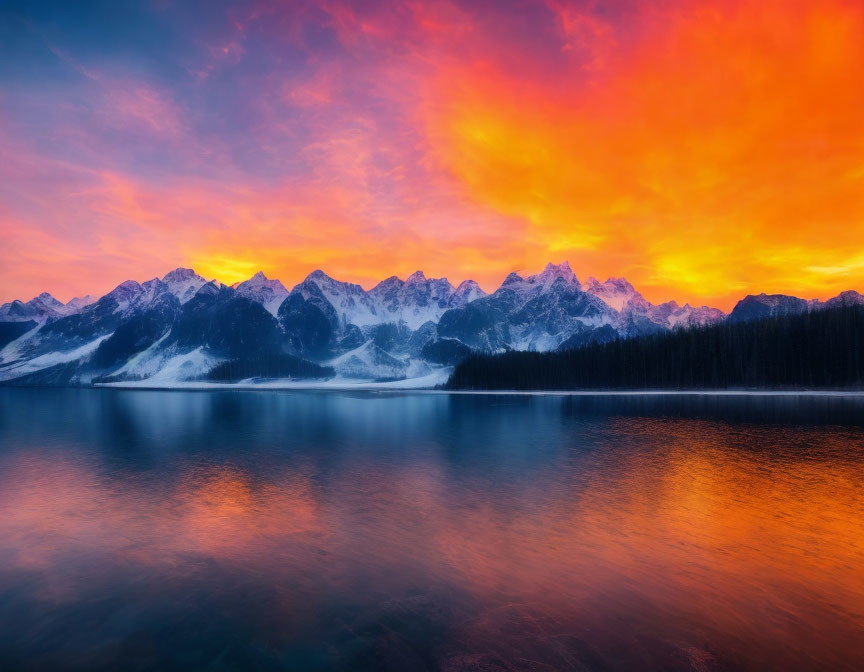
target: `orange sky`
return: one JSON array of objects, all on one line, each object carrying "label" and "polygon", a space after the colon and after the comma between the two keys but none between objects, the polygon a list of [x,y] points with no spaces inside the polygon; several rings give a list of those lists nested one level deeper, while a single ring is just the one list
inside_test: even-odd
[{"label": "orange sky", "polygon": [[423,271],[456,282],[471,276],[491,292],[509,271],[536,272],[547,262],[569,260],[579,276],[625,276],[652,301],[674,299],[729,309],[744,294],[763,291],[822,298],[864,286],[864,7],[852,0],[660,1],[493,3],[348,3],[307,1],[214,4],[212,20],[201,22],[170,8],[106,16],[119,39],[95,38],[75,23],[60,25],[41,15],[11,14],[28,28],[0,54],[10,66],[0,78],[0,300],[26,299],[46,289],[64,300],[88,292],[103,293],[126,278],[147,279],[182,264],[231,284],[261,269],[291,286],[315,268],[368,287],[388,275]]}]

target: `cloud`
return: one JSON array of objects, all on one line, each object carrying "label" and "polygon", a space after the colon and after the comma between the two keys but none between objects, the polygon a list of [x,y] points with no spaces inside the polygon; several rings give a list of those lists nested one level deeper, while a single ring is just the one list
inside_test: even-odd
[{"label": "cloud", "polygon": [[458,65],[442,75],[438,100],[442,102],[428,118],[438,157],[470,191],[475,199],[504,214],[528,219],[534,232],[580,265],[604,274],[624,273],[654,297],[682,294],[730,302],[743,288],[808,292],[836,290],[863,278],[819,278],[800,272],[807,264],[795,252],[807,248],[811,259],[845,257],[850,247],[864,243],[864,204],[859,166],[864,135],[855,113],[864,101],[860,63],[864,54],[864,24],[860,7],[846,3],[758,3],[650,4],[639,9],[638,32],[622,37],[577,20],[576,38],[584,49],[606,53],[606,41],[616,49],[587,73],[580,62],[567,74],[543,80],[524,80],[490,63]]},{"label": "cloud", "polygon": [[581,276],[626,276],[652,300],[678,299],[729,306],[746,291],[783,291],[822,297],[863,283],[864,269],[854,261],[864,242],[864,135],[859,118],[864,102],[864,8],[845,0],[746,3],[735,0],[490,2],[262,2],[222,4],[202,20],[174,4],[159,8],[147,25],[146,45],[166,44],[155,67],[152,53],[124,49],[122,63],[111,59],[120,47],[104,34],[91,43],[69,39],[53,50],[64,76],[31,79],[17,61],[0,78],[0,139],[3,229],[25,253],[2,252],[2,300],[49,290],[68,295],[105,289],[128,277],[147,278],[183,263],[229,283],[260,268],[291,285],[316,267],[367,285],[386,275],[423,270],[458,281],[470,275],[492,290],[510,270],[534,271],[550,260],[569,259]]}]

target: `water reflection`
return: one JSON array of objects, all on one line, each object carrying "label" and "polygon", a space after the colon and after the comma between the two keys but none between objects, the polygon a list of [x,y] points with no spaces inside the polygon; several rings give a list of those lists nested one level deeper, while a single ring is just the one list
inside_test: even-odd
[{"label": "water reflection", "polygon": [[0,390],[0,659],[3,669],[115,669],[122,658],[124,669],[436,669],[459,670],[576,669],[606,670],[861,669],[864,664],[864,520],[862,403],[856,399],[688,397],[504,397],[311,393],[167,393],[102,390]]}]

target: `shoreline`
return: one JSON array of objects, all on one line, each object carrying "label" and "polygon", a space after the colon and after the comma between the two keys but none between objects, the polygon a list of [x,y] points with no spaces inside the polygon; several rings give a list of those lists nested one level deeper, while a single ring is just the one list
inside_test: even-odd
[{"label": "shoreline", "polygon": [[96,384],[92,388],[103,388],[129,390],[170,391],[210,391],[231,390],[254,391],[383,392],[391,392],[475,396],[485,395],[490,396],[781,396],[836,397],[864,397],[864,390],[755,390],[751,389],[731,390],[700,389],[696,390],[668,390],[662,389],[640,390],[446,390],[433,387],[411,386],[404,385],[405,381],[391,381],[378,383],[373,381],[340,382],[300,381],[277,381],[258,383],[241,382],[236,383],[197,382],[162,384],[136,381]]}]

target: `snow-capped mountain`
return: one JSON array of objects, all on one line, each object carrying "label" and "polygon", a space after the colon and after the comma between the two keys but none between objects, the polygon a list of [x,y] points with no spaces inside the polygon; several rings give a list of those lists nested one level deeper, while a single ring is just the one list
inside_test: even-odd
[{"label": "snow-capped mountain", "polygon": [[279,279],[268,279],[263,272],[259,271],[248,280],[237,283],[232,287],[240,294],[262,305],[275,317],[278,313],[278,309],[289,293]]},{"label": "snow-capped mountain", "polygon": [[72,299],[66,304],[67,314],[71,314],[79,311],[89,305],[95,302],[96,298],[89,294],[82,297],[76,297]]},{"label": "snow-capped mountain", "polygon": [[668,301],[653,307],[652,314],[658,323],[671,328],[706,326],[720,322],[727,316],[720,310],[706,306],[694,307],[687,303],[680,307],[676,301]]},{"label": "snow-capped mountain", "polygon": [[460,283],[453,293],[450,302],[452,308],[462,307],[468,303],[482,297],[486,296],[486,292],[473,280],[468,279]]},{"label": "snow-capped mountain", "polygon": [[[247,378],[301,376],[364,379],[434,378],[476,351],[565,349],[634,336],[715,323],[725,318],[720,310],[669,301],[655,305],[648,301],[624,278],[579,280],[568,264],[549,264],[539,273],[523,277],[513,272],[489,295],[470,279],[455,287],[445,278],[427,278],[420,270],[403,280],[393,275],[367,291],[359,285],[340,281],[316,270],[289,292],[282,283],[259,273],[231,288],[183,268],[144,282],[127,280],[97,300],[85,297],[63,304],[45,293],[27,302],[15,301],[0,306],[0,382],[19,384],[75,384],[146,380],[159,385],[188,380],[239,380]],[[728,318],[733,322],[849,304],[864,305],[864,295],[850,291],[823,302],[782,295],[750,295],[739,302]]]},{"label": "snow-capped mountain", "polygon": [[446,278],[426,278],[422,271],[416,271],[404,281],[393,275],[369,290],[368,295],[372,301],[379,322],[405,323],[410,329],[416,329],[426,322],[437,322],[445,311],[451,308],[463,306],[484,294],[477,284],[470,280],[463,282],[457,290]]},{"label": "snow-capped mountain", "polygon": [[384,280],[367,292],[359,285],[335,280],[322,271],[316,270],[292,290],[292,294],[299,294],[305,299],[317,298],[326,300],[333,308],[341,325],[354,325],[362,329],[385,323],[403,323],[414,331],[427,322],[437,322],[446,310],[457,307],[461,307],[485,294],[475,281],[467,280],[456,289],[446,278],[427,278],[422,271],[417,271],[404,280],[394,276]]},{"label": "snow-capped mountain", "polygon": [[[113,312],[122,315],[129,315],[143,310],[165,295],[172,295],[181,303],[189,300],[190,287],[185,282],[180,285],[174,284],[169,284],[157,278],[140,283],[132,280],[123,282],[93,305],[108,301],[113,302]],[[88,312],[85,307],[83,313]],[[181,301],[180,296],[185,297]]]},{"label": "snow-capped mountain", "polygon": [[343,325],[351,324],[361,327],[376,324],[381,322],[373,302],[366,291],[358,284],[343,282],[333,279],[321,270],[316,270],[309,274],[304,281],[292,288],[291,294],[297,294],[307,300],[314,298],[324,300],[332,306],[339,321]]},{"label": "snow-capped mountain", "polygon": [[[210,283],[190,269],[178,268],[165,275],[162,279],[156,278],[140,283],[133,280],[124,281],[96,302],[91,302],[83,306],[78,312],[85,312],[101,302],[104,307],[110,302],[113,306],[113,312],[122,315],[128,315],[145,309],[166,294],[174,296],[181,305],[189,301],[205,286]],[[219,286],[214,279],[213,283]]]},{"label": "snow-capped mountain", "polygon": [[696,308],[671,301],[657,305],[650,303],[625,278],[609,278],[604,283],[590,276],[583,285],[566,262],[559,265],[549,264],[541,273],[524,278],[512,272],[496,292],[473,302],[464,308],[443,314],[437,330],[442,337],[456,338],[474,348],[494,351],[503,349],[542,350],[582,346],[588,343],[657,332],[675,328],[716,323],[724,318],[723,312],[706,306]]},{"label": "snow-capped mountain", "polygon": [[602,283],[591,276],[586,283],[586,291],[601,299],[612,308],[622,315],[621,325],[629,319],[643,318],[665,329],[713,324],[722,320],[726,315],[718,309],[706,306],[693,307],[688,304],[681,306],[674,300],[655,305],[648,302],[625,278],[610,278]]},{"label": "snow-capped mountain", "polygon": [[207,283],[205,279],[195,273],[192,269],[182,268],[178,268],[166,274],[161,281],[166,284],[169,291],[179,299],[181,305],[192,299],[201,287]]},{"label": "snow-capped mountain", "polygon": [[495,293],[477,299],[461,308],[451,310],[443,314],[438,326],[439,336],[457,339],[471,347],[482,350],[521,349],[545,350],[554,349],[575,334],[594,330],[616,322],[620,314],[598,297],[582,290],[581,284],[567,262],[559,265],[549,263],[541,273],[524,278],[512,272]]},{"label": "snow-capped mountain", "polygon": [[47,292],[43,293],[27,302],[16,300],[0,306],[0,322],[22,322],[33,321],[39,324],[76,313],[95,301],[90,295],[74,298],[65,305]]},{"label": "snow-capped mountain", "polygon": [[44,292],[26,304],[39,313],[46,316],[55,317],[61,315],[66,314],[67,310],[66,306],[61,302],[56,299],[49,293]]},{"label": "snow-capped mountain", "polygon": [[23,322],[32,320],[38,323],[42,323],[50,319],[55,319],[67,313],[68,308],[49,293],[45,292],[25,303],[18,299],[0,306],[0,321],[11,322]]},{"label": "snow-capped mountain", "polygon": [[[55,314],[39,323],[39,327],[6,344],[0,352],[0,381],[14,379],[33,379],[37,382],[66,382],[81,361],[87,359],[103,365],[122,363],[118,357],[133,355],[170,329],[181,305],[177,293],[188,302],[188,293],[197,285],[199,291],[207,286],[200,284],[203,280],[187,269],[180,269],[165,276],[169,283],[157,278],[141,283],[132,280],[124,281],[97,301],[85,305],[77,310],[67,310],[68,314]],[[38,378],[47,370],[52,370],[51,377],[44,379]],[[75,378],[80,382],[88,380],[89,374]],[[106,348],[115,353],[110,358],[106,354]]]},{"label": "snow-capped mountain", "polygon": [[523,304],[530,300],[550,291],[554,288],[575,292],[581,291],[581,284],[567,262],[558,265],[550,263],[540,273],[523,278],[514,272],[509,274],[505,279],[501,288],[513,293]]},{"label": "snow-capped mountain", "polygon": [[610,278],[602,283],[593,277],[589,277],[586,283],[585,291],[601,299],[608,305],[617,311],[621,312],[627,307],[647,313],[650,305],[625,278]]}]

